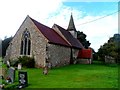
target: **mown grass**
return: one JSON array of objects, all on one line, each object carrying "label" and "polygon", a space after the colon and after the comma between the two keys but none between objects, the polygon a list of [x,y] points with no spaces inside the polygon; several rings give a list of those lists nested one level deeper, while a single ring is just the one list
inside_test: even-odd
[{"label": "mown grass", "polygon": [[63,67],[58,68],[50,69],[48,75],[43,75],[42,73],[42,69],[25,69],[28,73],[28,80],[29,84],[27,88],[117,88],[118,86],[118,68],[116,67],[110,67],[103,65],[82,65],[79,64],[75,65],[71,65]]},{"label": "mown grass", "polygon": [[[75,65],[70,65],[58,68],[56,68],[50,69],[48,75],[43,75],[43,71],[42,69],[32,68],[25,68],[22,70],[27,71],[28,77],[28,84],[29,84],[27,88],[118,88],[118,67],[116,66],[108,66],[100,64],[85,65],[81,64],[77,64]],[[18,72],[16,69],[16,79],[14,84],[6,85],[6,88],[11,88],[15,87],[19,84],[18,79]]]}]

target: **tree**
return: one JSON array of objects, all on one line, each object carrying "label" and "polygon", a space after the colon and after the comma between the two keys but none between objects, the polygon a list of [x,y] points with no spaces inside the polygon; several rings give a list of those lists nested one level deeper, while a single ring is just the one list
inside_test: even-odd
[{"label": "tree", "polygon": [[120,58],[119,54],[120,44],[119,45],[120,41],[120,34],[114,34],[114,36],[110,38],[109,39],[106,44],[105,42],[104,45],[103,45],[99,48],[97,53],[99,58],[99,60],[104,61],[104,58],[107,54],[107,56],[111,56],[111,57],[115,58],[117,64],[118,62],[119,57]]},{"label": "tree", "polygon": [[6,53],[6,50],[9,45],[9,43],[12,39],[14,37],[8,37],[10,38],[5,38],[2,42],[2,57],[4,57]]},{"label": "tree", "polygon": [[86,36],[87,38],[86,34],[82,33],[84,32],[77,31],[77,38],[87,50],[88,48],[89,47],[91,43],[90,42],[86,40]]}]

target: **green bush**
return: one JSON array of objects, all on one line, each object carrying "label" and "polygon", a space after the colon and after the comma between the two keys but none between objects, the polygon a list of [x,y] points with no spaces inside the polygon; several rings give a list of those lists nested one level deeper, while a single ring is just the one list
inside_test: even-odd
[{"label": "green bush", "polygon": [[32,57],[24,56],[20,56],[18,59],[18,63],[21,63],[23,67],[32,68],[34,68],[35,64],[34,58]]},{"label": "green bush", "polygon": [[10,65],[14,67],[17,67],[18,65],[18,63],[21,63],[17,60],[19,59],[13,59],[15,60],[10,60]]}]

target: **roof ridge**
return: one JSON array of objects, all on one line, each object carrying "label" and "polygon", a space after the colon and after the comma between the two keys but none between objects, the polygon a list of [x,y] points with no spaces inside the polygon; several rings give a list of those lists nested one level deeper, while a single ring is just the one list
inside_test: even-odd
[{"label": "roof ridge", "polygon": [[30,19],[31,19],[44,26],[50,29],[53,29],[51,28],[48,26],[47,26],[44,24],[30,17]]},{"label": "roof ridge", "polygon": [[[48,39],[49,43],[59,44],[60,45],[67,46],[71,47],[71,45],[67,42],[64,40],[65,39],[61,37],[58,33],[54,31],[54,29],[49,27],[45,25],[30,17],[30,18],[40,31],[44,36]],[[56,38],[50,37],[50,34],[54,34],[58,39],[59,39],[61,40],[56,40],[56,43],[55,40]],[[42,30],[42,28],[46,29],[47,30]],[[49,31],[49,35],[48,33]],[[62,39],[62,43],[61,41]],[[58,36],[59,37],[57,37],[57,36]]]},{"label": "roof ridge", "polygon": [[62,27],[56,24],[53,25],[56,25],[58,29],[66,39],[73,47],[78,48],[83,48],[83,46],[80,41],[76,38],[74,38],[70,32]]}]

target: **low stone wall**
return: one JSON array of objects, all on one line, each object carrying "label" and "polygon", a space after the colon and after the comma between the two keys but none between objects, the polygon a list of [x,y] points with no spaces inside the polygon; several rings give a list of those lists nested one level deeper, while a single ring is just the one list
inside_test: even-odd
[{"label": "low stone wall", "polygon": [[110,56],[105,56],[105,63],[108,64],[115,64],[116,62],[115,63],[115,58],[114,58]]},{"label": "low stone wall", "polygon": [[78,59],[78,63],[81,64],[91,64],[91,59]]}]

